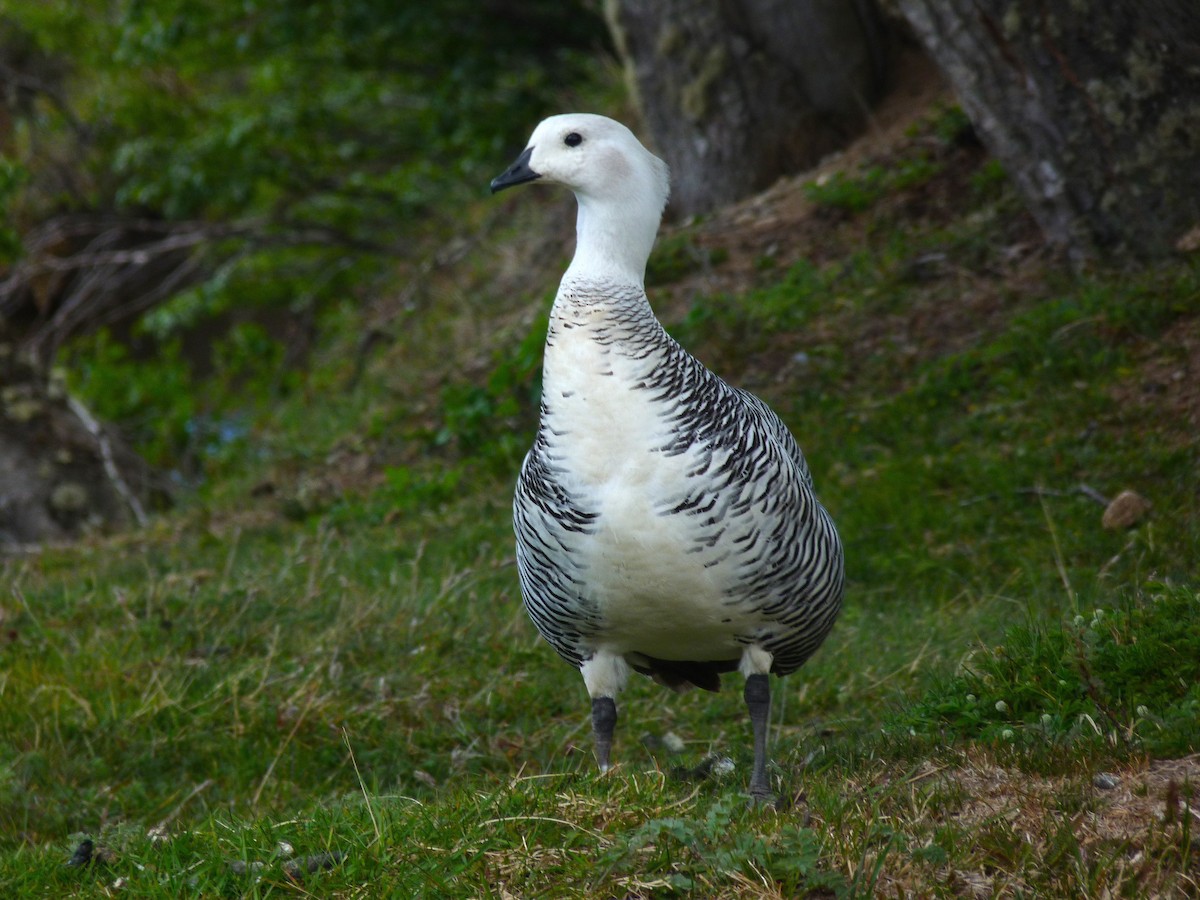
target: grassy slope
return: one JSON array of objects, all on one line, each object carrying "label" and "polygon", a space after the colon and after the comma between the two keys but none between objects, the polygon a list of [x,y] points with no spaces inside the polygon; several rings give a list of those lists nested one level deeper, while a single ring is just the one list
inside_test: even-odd
[{"label": "grassy slope", "polygon": [[[777,686],[773,739],[783,810],[750,809],[741,797],[750,752],[739,690],[676,697],[639,682],[624,699],[613,774],[593,774],[583,684],[538,641],[521,610],[510,553],[508,484],[531,426],[539,312],[562,259],[555,239],[533,254],[518,226],[430,280],[417,300],[371,310],[396,336],[352,389],[354,314],[317,364],[305,391],[282,403],[259,428],[267,461],[245,461],[212,497],[143,531],[6,562],[0,599],[0,882],[5,896],[104,896],[122,885],[138,896],[316,894],[322,896],[763,896],[896,894],[1069,896],[1197,891],[1200,875],[1194,815],[1179,809],[1198,773],[1192,638],[1200,628],[1194,561],[1200,548],[1194,394],[1200,268],[1186,261],[1141,273],[1064,274],[1036,252],[1029,224],[978,149],[955,141],[955,116],[943,113],[807,189],[799,182],[742,211],[776,229],[738,228],[738,210],[677,230],[661,243],[654,267],[663,314],[703,359],[770,400],[794,426],[846,541],[850,582],[845,613],[827,645],[800,674]],[[1153,513],[1132,530],[1107,531],[1081,483],[1109,495],[1129,486],[1154,500]],[[733,773],[694,781],[675,775],[713,752],[732,757]],[[568,221],[561,206],[535,209],[526,200],[517,222]],[[86,867],[63,866],[85,834],[103,859]],[[538,262],[537,288],[513,277],[512,253]],[[1111,790],[1093,784],[1101,770],[1119,776]]]}]

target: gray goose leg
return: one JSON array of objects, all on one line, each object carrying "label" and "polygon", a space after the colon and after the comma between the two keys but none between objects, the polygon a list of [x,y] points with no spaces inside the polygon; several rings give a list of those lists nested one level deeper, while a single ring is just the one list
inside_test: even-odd
[{"label": "gray goose leg", "polygon": [[610,757],[614,730],[617,719],[617,713],[614,697],[597,697],[592,700],[592,714],[596,756],[601,772],[606,772],[610,766]]},{"label": "gray goose leg", "polygon": [[752,674],[747,677],[744,694],[752,725],[754,742],[754,760],[749,789],[751,797],[755,802],[769,803],[774,802],[775,796],[771,789],[767,769],[767,749],[770,703],[770,690],[767,674]]}]

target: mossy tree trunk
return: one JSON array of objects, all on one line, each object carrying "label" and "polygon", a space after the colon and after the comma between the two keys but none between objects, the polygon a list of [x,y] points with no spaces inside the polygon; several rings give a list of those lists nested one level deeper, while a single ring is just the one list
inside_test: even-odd
[{"label": "mossy tree trunk", "polygon": [[885,56],[880,21],[872,0],[605,0],[606,15],[654,145],[672,168],[672,211],[684,215],[703,212],[767,186],[782,174],[802,170],[843,145],[864,126],[870,106],[883,85]]},{"label": "mossy tree trunk", "polygon": [[0,325],[0,555],[18,545],[72,539],[87,531],[124,526],[145,521],[145,506],[156,492],[160,501],[166,497],[154,490],[152,470],[110,429],[104,426],[77,400],[70,396],[57,376],[46,376],[44,368],[20,353]]},{"label": "mossy tree trunk", "polygon": [[1200,4],[1195,0],[899,0],[900,7],[955,89],[983,141],[1006,168],[1049,241],[1079,260],[1106,255],[1165,256],[1200,225]]}]

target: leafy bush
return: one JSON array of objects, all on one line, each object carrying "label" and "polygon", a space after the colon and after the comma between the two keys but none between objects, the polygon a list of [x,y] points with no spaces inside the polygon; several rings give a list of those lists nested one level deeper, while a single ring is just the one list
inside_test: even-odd
[{"label": "leafy bush", "polygon": [[[126,4],[51,1],[7,12],[42,52],[68,57],[75,71],[69,94],[92,135],[89,163],[100,190],[96,203],[157,211],[170,218],[200,216],[225,217],[259,211],[296,225],[338,229],[367,241],[381,222],[400,228],[411,213],[439,205],[447,189],[462,197],[471,193],[463,177],[482,178],[516,136],[513,123],[537,120],[564,83],[584,78],[589,67],[583,53],[604,40],[605,31],[596,14],[575,3],[528,2],[517,17],[504,9],[455,0],[416,5],[373,0],[300,4],[147,0]],[[38,128],[69,132],[70,124],[61,114],[45,117]]]},{"label": "leafy bush", "polygon": [[165,341],[151,360],[138,360],[126,345],[115,340],[106,329],[93,336],[76,344],[69,375],[72,390],[79,394],[101,418],[122,424],[128,438],[150,463],[168,466],[179,457],[189,440],[189,426],[197,414],[199,401],[190,367],[181,357],[179,341]]},{"label": "leafy bush", "polygon": [[72,343],[67,382],[101,418],[120,424],[132,445],[152,464],[171,469],[190,478],[201,474],[206,463],[222,458],[243,442],[247,430],[240,420],[257,403],[264,401],[290,386],[295,376],[283,370],[283,346],[260,326],[249,322],[234,326],[212,348],[213,361],[220,375],[207,378],[198,376],[182,351],[178,337],[149,342],[136,353],[105,330]]},{"label": "leafy bush", "polygon": [[[535,121],[551,110],[568,84],[586,84],[607,31],[590,5],[536,0],[519,8],[450,0],[402,5],[381,0],[312,3],[154,0],[118,4],[48,0],[13,8],[3,14],[28,52],[63,62],[61,84],[20,121],[13,159],[0,166],[0,211],[18,203],[28,218],[77,211],[159,223],[187,220],[209,237],[195,252],[196,272],[150,316],[149,333],[164,343],[157,353],[171,370],[163,384],[153,385],[116,351],[112,337],[71,348],[71,363],[89,370],[77,379],[96,405],[131,429],[160,463],[188,444],[185,426],[195,412],[179,394],[189,375],[171,357],[170,342],[192,327],[222,323],[252,309],[303,311],[318,322],[330,306],[377,291],[414,247],[460,225],[458,209],[465,200],[483,193],[489,178]],[[275,351],[257,360],[244,354],[231,382],[270,376]],[[0,261],[20,253],[17,231],[0,229]]]}]

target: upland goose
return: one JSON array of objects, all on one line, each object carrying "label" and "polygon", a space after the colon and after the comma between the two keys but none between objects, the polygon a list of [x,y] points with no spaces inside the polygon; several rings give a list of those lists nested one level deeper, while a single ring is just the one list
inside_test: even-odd
[{"label": "upland goose", "polygon": [[644,291],[645,268],[669,193],[668,170],[623,124],[595,114],[566,114],[543,120],[514,164],[490,183],[493,192],[534,180],[564,185],[575,193],[578,205],[576,249],[552,308],[545,348],[539,429],[517,479],[514,507],[517,565],[525,606],[538,631],[564,659],[580,669],[591,700],[597,760],[602,771],[609,768],[618,694],[634,670],[678,691],[693,686],[716,692],[722,673],[739,670],[746,676],[744,695],[753,727],[754,757],[749,793],[762,801],[773,796],[767,771],[768,673],[785,676],[799,668],[825,639],[841,606],[844,555],[834,523],[814,494],[810,472],[798,446],[782,421],[757,397],[727,384],[671,339],[653,314]]}]

